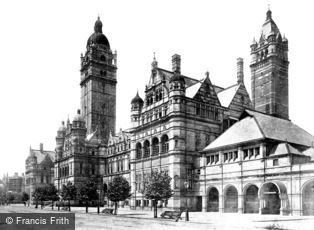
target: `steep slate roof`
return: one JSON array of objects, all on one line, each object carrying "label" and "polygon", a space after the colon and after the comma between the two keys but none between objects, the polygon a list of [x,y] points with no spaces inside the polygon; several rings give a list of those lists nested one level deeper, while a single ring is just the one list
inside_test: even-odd
[{"label": "steep slate roof", "polygon": [[194,97],[199,90],[201,86],[204,81],[204,79],[191,86],[186,88],[186,97],[193,98],[194,98]]},{"label": "steep slate roof", "polygon": [[230,107],[229,106],[231,102],[238,90],[240,86],[239,84],[236,84],[218,92],[217,95],[220,102],[222,106],[226,107]]},{"label": "steep slate roof", "polygon": [[302,155],[302,153],[298,150],[289,144],[285,142],[283,143],[281,143],[275,146],[274,149],[271,150],[270,155],[282,155],[290,153],[298,155]]},{"label": "steep slate roof", "polygon": [[41,152],[40,150],[30,149],[30,153],[28,157],[28,158],[30,157],[34,157],[34,155],[37,159],[37,162],[38,164],[44,161],[46,157],[49,157],[53,163],[55,159],[55,152],[53,151],[45,151]]},{"label": "steep slate roof", "polygon": [[[159,68],[156,68],[157,72],[157,75],[155,81],[156,82],[162,81],[164,79],[166,83],[166,86],[169,87],[169,81],[171,77],[172,77],[174,73],[173,72],[157,67]],[[195,79],[182,75],[184,78],[186,85],[186,87],[190,87],[190,86],[195,84],[200,81],[199,80]],[[153,84],[152,79],[152,75],[149,80],[148,86]]]},{"label": "steep slate roof", "polygon": [[291,121],[275,117],[254,111],[249,110],[245,110],[240,120],[232,126],[221,135],[204,149],[203,151],[208,151],[210,150],[222,148],[226,146],[234,145],[256,140],[267,139],[271,139],[306,146],[311,146],[314,140],[314,137],[304,130],[298,126],[292,123]]}]

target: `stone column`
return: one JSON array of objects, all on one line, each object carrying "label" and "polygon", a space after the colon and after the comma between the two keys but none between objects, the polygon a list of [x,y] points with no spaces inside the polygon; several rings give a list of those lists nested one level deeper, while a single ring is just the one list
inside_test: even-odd
[{"label": "stone column", "polygon": [[223,194],[219,194],[219,212],[222,213],[224,212],[224,199]]},{"label": "stone column", "polygon": [[144,209],[144,199],[141,199],[141,209]]},{"label": "stone column", "polygon": [[202,196],[202,212],[207,212],[207,199],[206,192],[205,190],[205,195]]},{"label": "stone column", "polygon": [[239,194],[238,197],[238,213],[243,213],[243,199],[244,201],[243,197],[244,198],[243,195],[244,194]]},{"label": "stone column", "polygon": [[265,201],[265,200],[261,198],[260,200],[259,213],[260,214],[262,214],[262,211],[264,207]]},{"label": "stone column", "polygon": [[162,151],[162,143],[160,138],[159,143],[159,155]]}]

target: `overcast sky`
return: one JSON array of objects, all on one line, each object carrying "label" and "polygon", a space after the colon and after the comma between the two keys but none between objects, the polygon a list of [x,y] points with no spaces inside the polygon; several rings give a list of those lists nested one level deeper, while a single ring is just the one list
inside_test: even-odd
[{"label": "overcast sky", "polygon": [[0,2],[0,46],[1,88],[0,92],[1,104],[1,148],[0,175],[25,171],[25,160],[29,153],[29,146],[39,149],[39,143],[44,143],[45,150],[54,150],[56,132],[62,120],[66,120],[68,116],[72,119],[80,105],[80,53],[85,52],[87,39],[93,32],[94,24],[99,14],[103,24],[103,31],[109,40],[112,50],[117,50],[118,55],[117,114],[117,128],[127,129],[130,124],[130,101],[135,96],[137,89],[142,97],[150,75],[150,67],[154,51],[160,67],[171,70],[171,56],[176,53],[181,54],[183,74],[197,79],[203,78],[206,70],[210,71],[210,78],[213,84],[226,87],[236,82],[236,57],[244,57],[245,83],[250,94],[251,92],[249,62],[250,64],[250,45],[254,37],[259,38],[261,27],[266,18],[266,13],[269,3],[273,14],[273,18],[282,33],[289,39],[289,91],[290,117],[292,121],[314,135],[314,102],[313,77],[314,5],[311,1],[261,0],[222,0],[218,1],[200,0],[189,1],[177,0],[164,0],[152,1],[147,0],[57,1],[10,0]]}]

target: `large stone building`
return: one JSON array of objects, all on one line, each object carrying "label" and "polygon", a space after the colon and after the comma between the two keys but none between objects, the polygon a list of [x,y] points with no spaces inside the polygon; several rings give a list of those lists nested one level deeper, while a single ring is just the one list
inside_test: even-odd
[{"label": "large stone building", "polygon": [[[238,120],[244,108],[251,108],[251,102],[243,82],[243,60],[238,58],[238,72],[235,76],[236,84],[226,88],[219,87],[211,83],[208,71],[203,79],[199,80],[181,74],[181,57],[175,53],[172,57],[172,71],[160,68],[155,58],[152,63],[152,67],[148,85],[146,87],[144,101],[137,94],[131,103],[131,117],[132,127],[129,131],[132,135],[131,154],[131,171],[132,199],[131,208],[151,206],[150,201],[144,199],[143,192],[146,179],[153,170],[166,171],[173,178],[172,185],[175,192],[174,196],[167,201],[158,204],[173,208],[183,208],[186,204],[184,200],[188,199],[192,210],[201,210],[202,202],[202,197],[198,195],[198,184],[200,151],[207,145],[221,134],[225,129]],[[187,192],[184,186],[185,180],[190,184]]]},{"label": "large stone building", "polygon": [[129,181],[132,187],[131,208],[144,208],[152,205],[143,195],[145,181],[153,170],[165,170],[173,179],[171,184],[176,194],[168,200],[161,201],[159,205],[175,209],[183,208],[187,206],[192,210],[235,212],[285,213],[314,214],[313,192],[314,186],[312,163],[314,152],[311,146],[314,140],[312,136],[294,124],[289,120],[288,95],[288,40],[282,36],[269,10],[258,43],[254,40],[251,46],[252,61],[251,65],[252,103],[244,84],[243,58],[237,58],[237,71],[234,78],[236,83],[228,87],[221,87],[212,83],[207,71],[203,79],[196,79],[181,74],[181,57],[177,54],[172,56],[172,71],[160,68],[155,57],[152,63],[150,75],[143,99],[137,93],[131,102],[131,128],[115,135],[116,107],[116,59],[117,55],[111,51],[108,39],[102,32],[102,22],[98,19],[95,24],[94,32],[88,40],[85,54],[81,56],[81,115],[80,110],[71,123],[68,119],[67,125],[62,124],[57,133],[56,141],[55,184],[59,190],[69,181],[76,185],[92,177],[97,181],[100,189],[117,175],[122,175]]},{"label": "large stone building", "polygon": [[270,9],[268,10],[266,20],[263,25],[259,42],[254,41],[251,47],[252,61],[251,65],[252,79],[252,92],[253,104],[256,111],[245,110],[238,122],[231,127],[203,150],[200,183],[201,187],[200,192],[203,197],[203,211],[210,211],[271,214],[307,215],[314,215],[314,159],[313,136],[294,124],[289,120],[288,95],[288,39],[282,38],[278,28],[272,18]]},{"label": "large stone building", "polygon": [[14,175],[13,176],[9,176],[7,182],[7,190],[8,192],[19,193],[24,192],[25,188],[24,177],[24,172],[22,175],[18,175],[18,173],[14,173]]},{"label": "large stone building", "polygon": [[50,151],[44,150],[42,142],[39,149],[34,149],[30,147],[29,154],[25,162],[25,192],[29,194],[32,200],[32,194],[37,187],[39,187],[54,183],[54,170],[55,151]]},{"label": "large stone building", "polygon": [[81,55],[81,110],[78,111],[71,124],[69,119],[65,127],[64,121],[57,132],[56,141],[55,179],[55,184],[58,190],[61,190],[63,185],[71,182],[76,185],[92,178],[97,182],[99,191],[102,191],[102,178],[105,174],[105,157],[106,147],[110,137],[110,133],[115,131],[116,107],[116,53],[112,53],[108,40],[102,32],[102,24],[99,17],[94,26],[94,33],[88,38],[85,55]]}]

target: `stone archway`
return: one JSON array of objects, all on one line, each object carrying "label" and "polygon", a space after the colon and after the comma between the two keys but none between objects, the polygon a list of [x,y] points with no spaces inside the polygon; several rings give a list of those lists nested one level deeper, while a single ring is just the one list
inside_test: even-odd
[{"label": "stone archway", "polygon": [[312,215],[310,216],[314,215],[314,179],[306,184],[302,190],[302,215],[307,216]]},{"label": "stone archway", "polygon": [[219,210],[219,193],[217,189],[218,188],[213,187],[209,190],[208,194],[207,207],[207,211],[210,212],[218,212]]},{"label": "stone archway", "polygon": [[258,188],[257,186],[252,184],[246,189],[244,197],[244,213],[259,213],[259,203],[258,192]]},{"label": "stone archway", "polygon": [[229,186],[225,191],[224,202],[224,212],[229,213],[233,213],[238,212],[238,193],[237,189],[233,186]]},{"label": "stone archway", "polygon": [[286,190],[286,188],[281,182],[275,181],[277,182],[267,182],[262,185],[259,191],[260,205],[260,210],[261,214],[283,214],[288,211],[288,198]]}]

